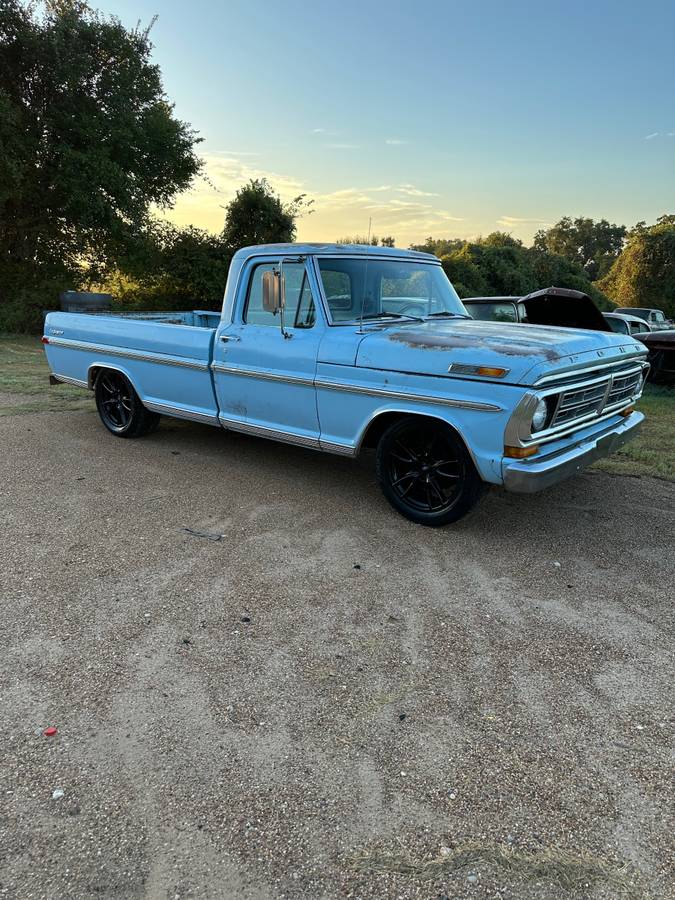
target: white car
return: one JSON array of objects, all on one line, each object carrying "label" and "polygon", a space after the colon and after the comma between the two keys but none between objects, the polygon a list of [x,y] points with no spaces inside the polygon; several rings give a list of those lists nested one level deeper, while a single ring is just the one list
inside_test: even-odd
[{"label": "white car", "polygon": [[622,314],[634,316],[644,320],[650,327],[652,331],[668,329],[673,327],[673,322],[667,318],[662,310],[653,308],[627,308],[622,308]]},{"label": "white car", "polygon": [[636,335],[652,332],[652,329],[644,319],[632,315],[613,312],[611,313],[602,313],[614,333]]}]

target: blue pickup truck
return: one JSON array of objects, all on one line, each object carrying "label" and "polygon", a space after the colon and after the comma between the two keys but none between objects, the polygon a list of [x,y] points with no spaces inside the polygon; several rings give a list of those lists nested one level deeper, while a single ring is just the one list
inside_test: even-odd
[{"label": "blue pickup truck", "polygon": [[647,373],[646,349],[629,336],[597,331],[471,320],[435,256],[400,249],[328,244],[281,244],[246,247],[237,252],[231,264],[221,313],[196,311],[176,313],[112,314],[48,313],[43,338],[53,383],[64,382],[92,389],[103,425],[116,437],[140,437],[154,430],[163,414],[352,457],[367,449],[375,450],[377,476],[386,499],[405,517],[425,525],[443,525],[463,517],[490,483],[518,492],[531,492],[552,485],[621,445],[639,427],[644,415],[634,410]]}]

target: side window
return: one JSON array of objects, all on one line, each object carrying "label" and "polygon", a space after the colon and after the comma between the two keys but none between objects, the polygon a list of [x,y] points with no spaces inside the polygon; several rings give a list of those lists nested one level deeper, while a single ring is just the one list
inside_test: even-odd
[{"label": "side window", "polygon": [[351,276],[347,271],[333,270],[321,264],[321,271],[324,288],[333,321],[347,321],[352,319],[356,313],[354,307]]},{"label": "side window", "polygon": [[[284,312],[284,324],[286,328],[312,328],[316,319],[316,312],[314,300],[304,264],[300,263],[286,263],[283,268],[284,273],[286,304]],[[263,309],[263,296],[262,283],[264,273],[278,268],[278,264],[266,263],[255,266],[250,279],[244,317],[245,323],[280,328],[280,316]]]}]

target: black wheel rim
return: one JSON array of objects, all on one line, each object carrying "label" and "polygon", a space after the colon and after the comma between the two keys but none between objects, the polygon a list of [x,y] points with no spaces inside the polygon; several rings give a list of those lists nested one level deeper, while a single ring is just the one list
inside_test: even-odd
[{"label": "black wheel rim", "polygon": [[99,407],[105,423],[113,430],[122,431],[127,427],[132,417],[132,398],[130,385],[124,377],[114,372],[104,372],[101,376],[98,384],[99,390]]},{"label": "black wheel rim", "polygon": [[411,425],[396,436],[389,453],[387,464],[387,472],[390,486],[400,503],[418,512],[430,514],[442,514],[452,508],[460,496],[465,474],[465,463],[454,441],[442,429],[431,426]]}]

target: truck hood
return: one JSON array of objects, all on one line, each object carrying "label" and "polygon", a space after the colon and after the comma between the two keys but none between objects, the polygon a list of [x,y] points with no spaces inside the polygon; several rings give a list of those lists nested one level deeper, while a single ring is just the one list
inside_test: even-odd
[{"label": "truck hood", "polygon": [[452,377],[449,372],[450,365],[499,367],[509,370],[500,383],[530,385],[543,375],[579,366],[605,363],[639,354],[645,356],[645,348],[631,337],[613,333],[577,329],[457,319],[406,324],[379,325],[360,342],[355,363],[360,367],[418,374]]}]

